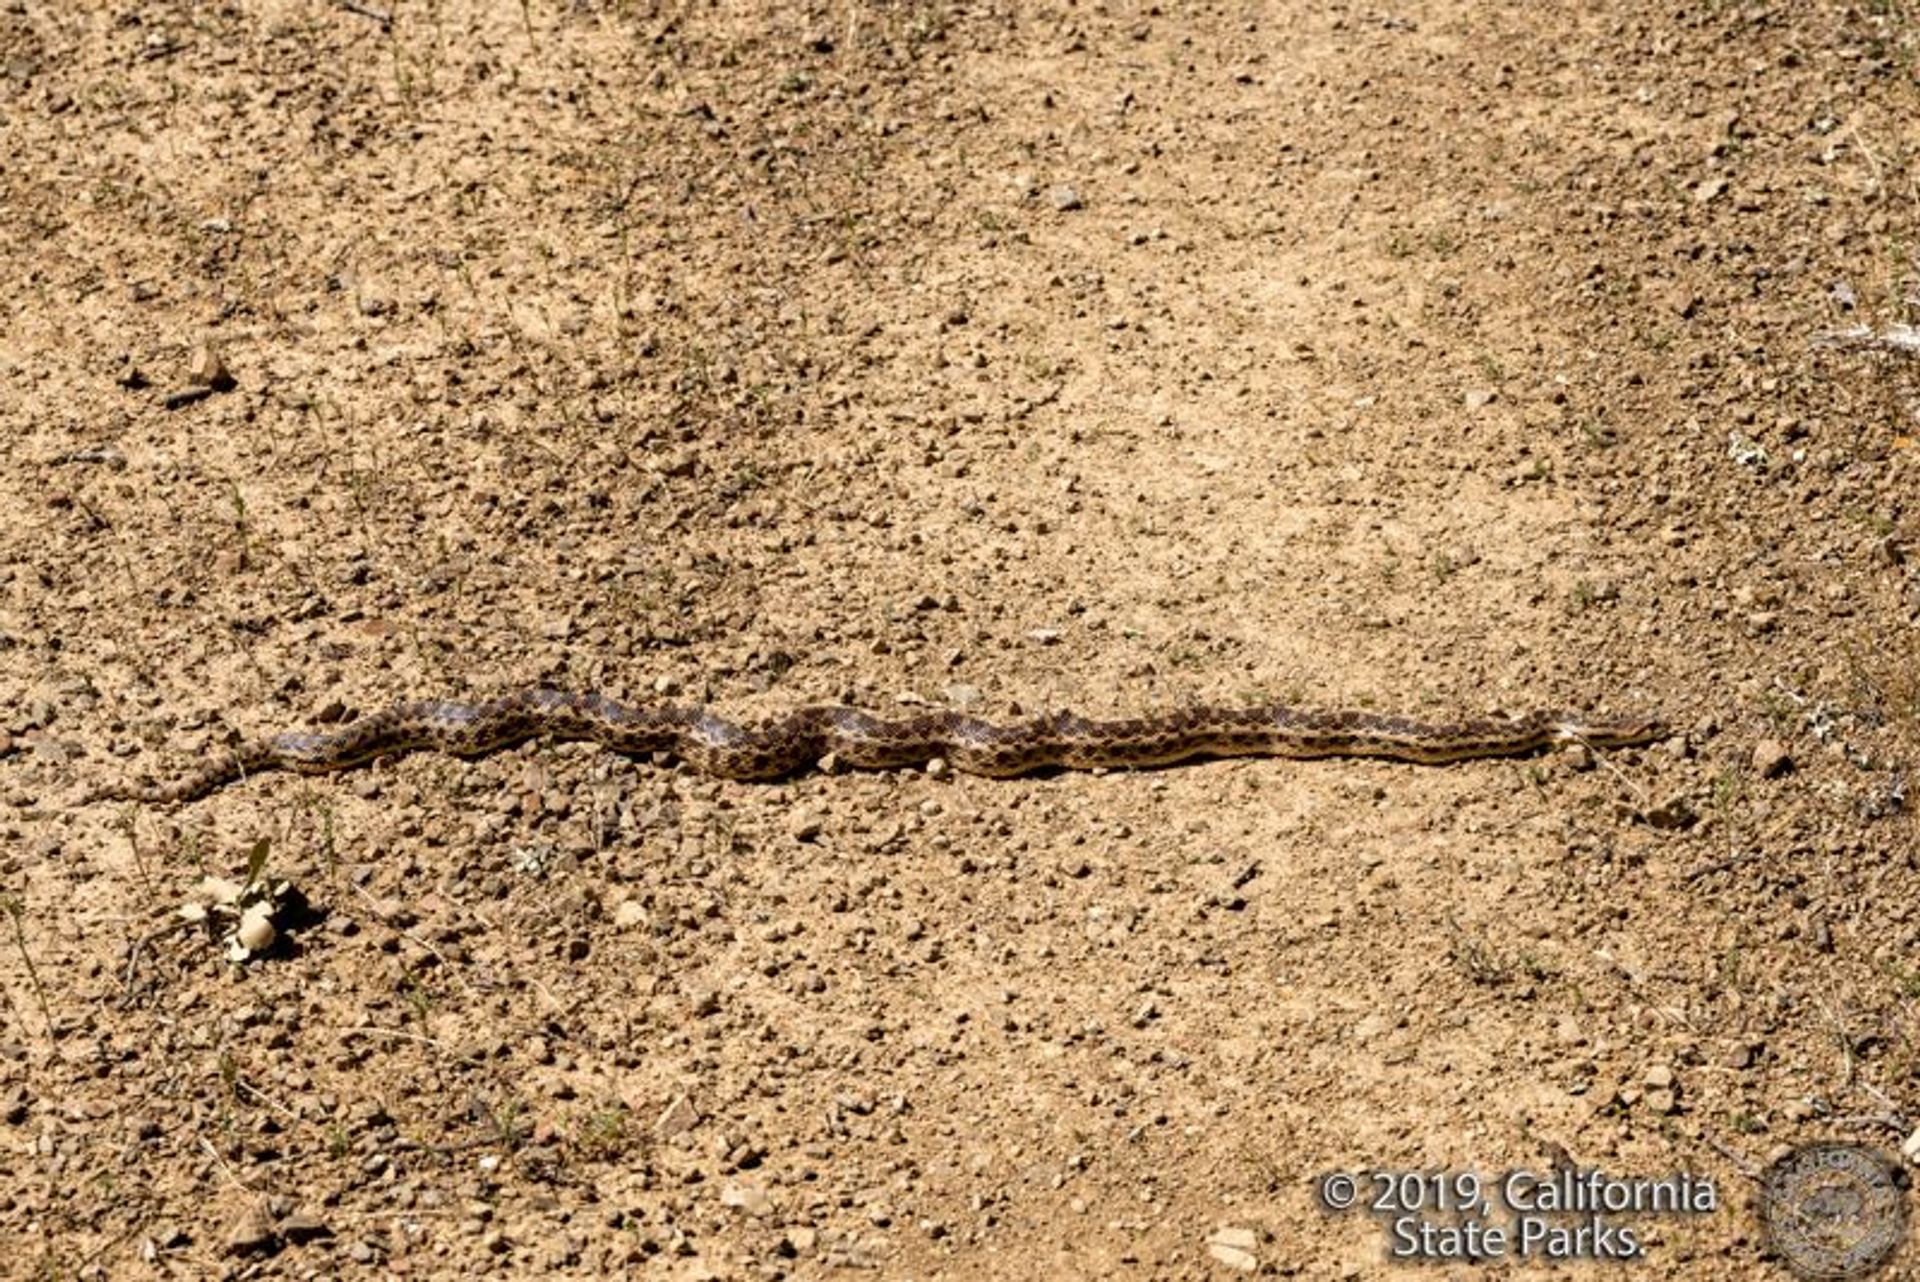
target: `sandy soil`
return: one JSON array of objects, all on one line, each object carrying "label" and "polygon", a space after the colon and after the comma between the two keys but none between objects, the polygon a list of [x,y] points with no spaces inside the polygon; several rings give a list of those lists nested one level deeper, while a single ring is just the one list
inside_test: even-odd
[{"label": "sandy soil", "polygon": [[[437,0],[0,4],[0,530],[0,1271],[17,1277],[640,1276],[1403,1276],[1375,1219],[1320,1211],[1314,1177],[1328,1170],[1578,1168],[1714,1180],[1718,1212],[1642,1218],[1640,1277],[1781,1277],[1755,1214],[1751,1174],[1789,1145],[1837,1137],[1898,1149],[1918,1116],[1916,855],[1905,793],[1920,742],[1914,484],[1920,363],[1813,341],[1825,330],[1914,319],[1920,38],[1909,3],[1570,7],[1549,23],[1522,5],[714,4]],[[178,808],[84,802],[96,785],[176,776],[242,736],[333,722],[416,695],[480,695],[536,684],[705,701],[740,716],[816,702],[1090,712],[1272,698],[1436,716],[1560,706],[1666,717],[1674,734],[1648,749],[1450,765],[1255,760],[1000,782],[905,771],[738,785],[580,745],[533,745],[472,763],[424,754],[320,779],[270,774]],[[224,912],[184,924],[206,876],[241,881],[260,852],[279,940],[233,961]]]}]

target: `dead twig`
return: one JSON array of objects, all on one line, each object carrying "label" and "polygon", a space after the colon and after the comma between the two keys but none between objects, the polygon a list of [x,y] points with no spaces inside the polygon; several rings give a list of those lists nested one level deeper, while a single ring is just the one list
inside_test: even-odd
[{"label": "dead twig", "polygon": [[377,22],[384,28],[390,28],[393,20],[392,14],[375,6],[363,3],[359,0],[335,0],[339,8]]},{"label": "dead twig", "polygon": [[1728,871],[1754,861],[1760,857],[1757,852],[1747,852],[1732,855],[1700,865],[1684,874],[1683,880],[1690,883],[1720,872]]},{"label": "dead twig", "polygon": [[1710,1131],[1703,1135],[1704,1140],[1725,1159],[1750,1180],[1758,1181],[1764,1173],[1762,1169],[1737,1152]]},{"label": "dead twig", "polygon": [[47,1032],[51,1034],[53,1023],[49,999],[25,937],[23,924],[24,904],[18,897],[8,895],[0,898],[0,911],[4,911],[12,923],[16,946],[24,964],[41,1009]]},{"label": "dead twig", "polygon": [[141,957],[149,944],[158,939],[185,929],[193,924],[184,919],[176,918],[171,921],[156,926],[143,934],[129,945],[127,961],[123,975],[123,993],[118,1006],[123,1010],[130,1008],[135,998],[135,978]]}]

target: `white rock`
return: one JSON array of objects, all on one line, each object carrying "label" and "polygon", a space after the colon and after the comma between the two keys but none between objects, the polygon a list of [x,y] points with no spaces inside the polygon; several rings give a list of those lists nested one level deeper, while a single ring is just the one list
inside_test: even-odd
[{"label": "white rock", "polygon": [[726,1184],[721,1193],[722,1205],[738,1209],[751,1216],[763,1217],[773,1209],[771,1200],[766,1190],[757,1184],[748,1183]]},{"label": "white rock", "polygon": [[1246,1273],[1257,1272],[1260,1262],[1255,1252],[1259,1242],[1258,1235],[1254,1230],[1237,1227],[1224,1227],[1209,1235],[1207,1242],[1209,1256],[1223,1266]]},{"label": "white rock", "polygon": [[235,934],[236,941],[251,953],[261,953],[270,947],[278,935],[271,917],[271,906],[263,902],[258,902],[249,906],[242,915]]}]

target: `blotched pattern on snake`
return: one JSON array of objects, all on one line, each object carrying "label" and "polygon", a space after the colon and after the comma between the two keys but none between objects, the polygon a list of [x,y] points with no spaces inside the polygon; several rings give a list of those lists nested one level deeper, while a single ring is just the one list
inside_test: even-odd
[{"label": "blotched pattern on snake", "polygon": [[478,704],[429,700],[396,706],[330,731],[282,733],[232,749],[173,783],[109,788],[93,797],[169,804],[194,800],[238,779],[270,770],[327,773],[422,748],[471,758],[537,738],[590,741],[624,754],[669,754],[703,774],[735,780],[772,780],[822,765],[881,770],[943,759],[955,770],[989,777],[1010,777],[1043,770],[1158,767],[1206,757],[1275,756],[1288,758],[1373,757],[1428,764],[1527,754],[1563,741],[1613,748],[1648,743],[1664,735],[1661,723],[1648,718],[1599,719],[1558,711],[1438,723],[1354,710],[1309,710],[1274,704],[1241,708],[1197,706],[1122,719],[1094,720],[1063,711],[1003,724],[948,710],[886,719],[846,706],[813,706],[742,726],[700,708],[628,705],[605,696],[533,689]]}]

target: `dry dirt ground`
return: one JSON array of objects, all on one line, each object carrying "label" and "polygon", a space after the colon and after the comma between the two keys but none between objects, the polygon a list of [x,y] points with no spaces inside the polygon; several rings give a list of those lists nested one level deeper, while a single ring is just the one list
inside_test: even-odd
[{"label": "dry dirt ground", "polygon": [[[1530,5],[1510,4],[716,4],[437,0],[104,4],[0,3],[0,1144],[0,1273],[23,1277],[403,1276],[982,1277],[1404,1276],[1376,1219],[1320,1211],[1314,1176],[1327,1170],[1577,1168],[1713,1180],[1717,1212],[1633,1218],[1644,1258],[1571,1276],[1784,1277],[1755,1213],[1752,1174],[1790,1144],[1845,1138],[1897,1151],[1920,1117],[1920,872],[1907,793],[1920,752],[1917,361],[1815,338],[1914,319],[1920,44],[1910,2]],[[581,745],[535,744],[475,761],[421,754],[331,776],[261,775],[181,807],[86,801],[95,786],[175,777],[245,736],[340,720],[405,699],[543,685],[707,702],[742,718],[814,702],[1096,712],[1272,698],[1435,716],[1559,706],[1665,717],[1673,733],[1650,748],[1447,765],[1259,760],[997,782],[910,769],[735,784]],[[179,913],[258,860],[277,941],[236,961],[226,904],[195,925]]]}]

